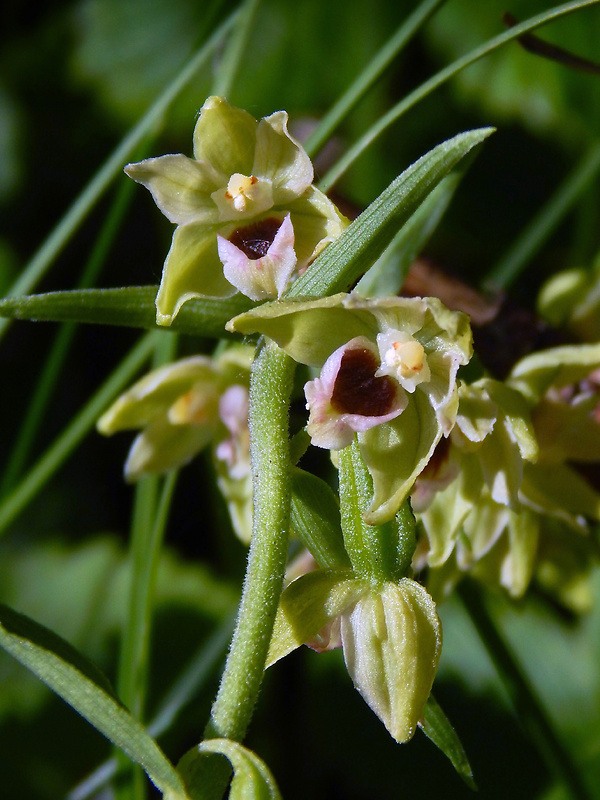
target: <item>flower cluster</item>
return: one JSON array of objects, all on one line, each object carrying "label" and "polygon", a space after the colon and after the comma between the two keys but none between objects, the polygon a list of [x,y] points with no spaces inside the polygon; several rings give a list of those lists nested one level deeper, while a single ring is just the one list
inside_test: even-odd
[{"label": "flower cluster", "polygon": [[411,496],[424,533],[415,560],[415,570],[429,566],[428,586],[436,597],[447,595],[466,571],[486,582],[503,586],[515,598],[524,594],[532,578],[568,606],[580,612],[589,605],[588,579],[594,546],[589,535],[589,521],[600,521],[600,495],[571,464],[600,460],[600,396],[599,389],[600,345],[582,345],[549,349],[523,359],[514,368],[505,385],[488,379],[460,387],[457,423],[445,447],[440,449],[417,480]]},{"label": "flower cluster", "polygon": [[[459,379],[459,370],[472,356],[472,338],[468,317],[431,297],[367,297],[343,293],[319,299],[282,300],[289,285],[348,224],[332,203],[313,184],[313,169],[307,154],[288,131],[285,111],[258,121],[215,96],[204,103],[194,131],[194,159],[172,154],[127,166],[126,173],[147,187],[164,214],[177,225],[156,301],[158,324],[170,324],[184,302],[195,297],[224,298],[239,290],[254,301],[271,300],[229,321],[228,332],[269,336],[296,361],[314,370],[304,387],[308,417],[306,430],[313,445],[338,453],[343,563],[312,566],[288,585],[281,598],[268,660],[271,664],[304,643],[321,652],[340,645],[354,685],[397,742],[407,741],[422,722],[439,659],[443,634],[433,598],[443,598],[467,571],[520,597],[533,578],[574,608],[584,608],[589,520],[600,520],[600,496],[569,463],[600,458],[600,345],[560,348],[523,359],[504,383],[486,376],[470,384]],[[216,357],[190,357],[150,373],[114,403],[97,424],[104,434],[131,427],[142,428],[131,449],[125,469],[128,479],[182,465],[210,443],[219,481],[239,536],[249,541],[252,512],[248,391],[252,347],[222,349]],[[424,569],[427,588],[413,579]]]}]

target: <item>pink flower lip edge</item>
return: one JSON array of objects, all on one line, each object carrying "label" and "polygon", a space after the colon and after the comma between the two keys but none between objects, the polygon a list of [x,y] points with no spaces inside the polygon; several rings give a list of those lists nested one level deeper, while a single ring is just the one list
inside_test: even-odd
[{"label": "pink flower lip edge", "polygon": [[402,413],[408,402],[406,394],[400,385],[396,385],[393,397],[386,398],[389,410],[382,414],[365,414],[350,410],[344,411],[335,408],[336,400],[336,390],[339,386],[339,379],[344,370],[343,360],[354,351],[371,356],[374,368],[368,385],[360,385],[359,405],[364,399],[365,389],[376,386],[376,381],[385,381],[387,388],[395,383],[388,377],[375,377],[379,359],[377,347],[366,337],[360,336],[354,338],[331,354],[325,363],[319,376],[305,385],[305,393],[310,414],[307,429],[313,444],[326,449],[339,450],[351,444],[355,433],[366,431],[373,427],[390,421]]},{"label": "pink flower lip edge", "polygon": [[294,245],[294,232],[289,212],[283,220],[264,256],[257,259],[250,258],[245,252],[223,236],[217,234],[218,253],[223,266],[223,273],[228,282],[249,298],[255,301],[275,298],[280,298],[290,283],[297,261]]}]

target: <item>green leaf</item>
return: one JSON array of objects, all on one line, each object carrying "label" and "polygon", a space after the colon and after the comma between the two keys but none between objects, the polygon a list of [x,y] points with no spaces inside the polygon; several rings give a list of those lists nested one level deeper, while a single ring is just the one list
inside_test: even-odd
[{"label": "green leaf", "polygon": [[[6,297],[0,301],[0,316],[18,319],[41,321],[62,321],[71,320],[76,322],[115,325],[163,330],[155,321],[156,314],[155,299],[158,286],[142,286],[111,289],[76,290],[18,297]],[[187,302],[169,329],[184,333],[215,338],[226,336],[224,325],[231,317],[249,309],[253,305],[249,299],[238,294],[230,298],[194,300]]]},{"label": "green leaf", "polygon": [[473,778],[473,773],[463,746],[455,730],[434,697],[430,694],[424,709],[423,719],[419,722],[419,726],[425,734],[448,758],[460,776],[470,788],[476,791],[477,786]]},{"label": "green leaf", "polygon": [[293,468],[292,473],[292,497],[291,520],[293,532],[310,551],[321,568],[345,567],[351,565],[344,547],[340,523],[340,512],[337,497],[328,485],[321,479],[299,468]]},{"label": "green leaf", "polygon": [[[229,800],[281,800],[281,796],[272,774],[264,762],[253,752],[235,741],[223,738],[204,740],[185,755],[180,764],[180,768],[190,792],[194,798],[198,788],[198,797],[205,796],[203,774],[200,767],[198,774],[199,779],[195,779],[196,768],[210,754],[222,754],[232,763],[234,774],[229,791]],[[173,800],[170,793],[167,800]]]},{"label": "green leaf", "polygon": [[483,128],[460,134],[436,147],[412,165],[393,181],[383,193],[333,242],[322,253],[293,285],[286,296],[291,297],[321,296],[349,290],[373,264],[392,240],[395,235],[430,193],[466,154],[493,132],[493,128]]},{"label": "green leaf", "polygon": [[35,674],[111,741],[131,758],[143,767],[152,781],[163,792],[169,791],[173,800],[186,797],[185,791],[177,772],[145,729],[117,700],[107,680],[97,668],[63,639],[29,618],[1,604],[0,609],[0,645],[22,664]]}]

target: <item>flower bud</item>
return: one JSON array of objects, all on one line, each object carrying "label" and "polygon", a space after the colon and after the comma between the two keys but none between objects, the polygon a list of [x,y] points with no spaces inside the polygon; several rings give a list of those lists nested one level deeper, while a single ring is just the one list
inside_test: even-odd
[{"label": "flower bud", "polygon": [[378,716],[396,741],[405,742],[411,738],[421,717],[434,680],[442,645],[442,632],[434,601],[422,586],[411,579],[404,578],[397,584],[388,582],[367,592],[341,617],[341,635],[346,666],[355,686],[369,706]]}]

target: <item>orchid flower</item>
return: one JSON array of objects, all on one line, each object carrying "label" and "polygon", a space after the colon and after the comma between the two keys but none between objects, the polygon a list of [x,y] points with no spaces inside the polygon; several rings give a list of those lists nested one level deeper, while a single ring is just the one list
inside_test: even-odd
[{"label": "orchid flower", "polygon": [[365,517],[368,524],[379,524],[392,518],[408,495],[416,479],[431,457],[441,437],[449,434],[456,420],[458,400],[456,377],[459,366],[467,363],[471,354],[471,334],[467,316],[450,311],[436,298],[383,298],[371,301],[351,294],[339,294],[318,300],[268,303],[230,320],[227,329],[244,333],[263,333],[274,339],[296,361],[320,369],[320,375],[304,387],[310,414],[307,429],[315,445],[335,450],[345,448],[357,434],[362,456],[373,479],[374,497]]},{"label": "orchid flower", "polygon": [[125,166],[126,174],[149,189],[160,210],[177,226],[165,263],[156,302],[158,324],[169,325],[187,299],[201,297],[229,297],[238,290],[254,300],[280,297],[295,276],[301,273],[326,245],[341,233],[347,222],[327,197],[313,185],[313,166],[303,148],[288,132],[286,111],[278,111],[258,122],[245,111],[231,106],[222,98],[212,96],[204,103],[194,130],[194,158],[172,153]]}]

